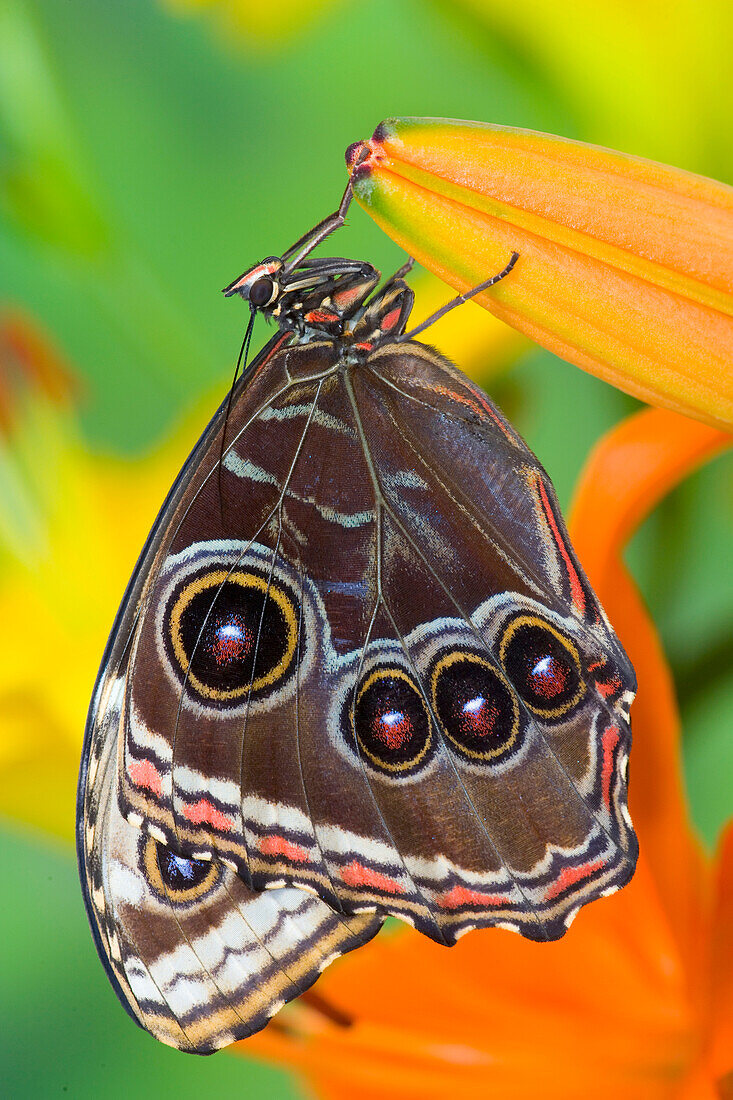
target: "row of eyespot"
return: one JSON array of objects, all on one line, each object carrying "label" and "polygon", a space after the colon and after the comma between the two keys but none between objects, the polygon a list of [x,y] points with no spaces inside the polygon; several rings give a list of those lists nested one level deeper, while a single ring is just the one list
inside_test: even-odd
[{"label": "row of eyespot", "polygon": [[413,772],[424,765],[435,748],[432,713],[450,747],[472,764],[498,764],[518,750],[528,711],[548,722],[564,721],[583,699],[585,687],[577,648],[553,627],[532,615],[517,615],[506,629],[500,647],[500,668],[476,651],[452,648],[439,653],[433,660],[428,677],[430,700],[403,667],[385,664],[371,669],[344,704],[341,728],[355,739],[360,754],[377,770],[395,774]]},{"label": "row of eyespot", "polygon": [[[525,709],[547,722],[563,721],[584,697],[585,687],[578,648],[555,625],[535,615],[520,612],[506,624],[495,665],[479,652],[452,648],[435,656],[426,679],[431,689],[425,694],[406,668],[386,662],[369,669],[347,701],[344,729],[370,764],[385,772],[405,772],[420,767],[430,753],[433,712],[452,747],[471,761],[499,761],[516,749]],[[236,706],[247,698],[260,699],[282,685],[294,670],[297,658],[299,609],[293,596],[282,586],[253,571],[216,569],[189,579],[172,600],[165,624],[170,653],[189,689],[216,706]]]}]

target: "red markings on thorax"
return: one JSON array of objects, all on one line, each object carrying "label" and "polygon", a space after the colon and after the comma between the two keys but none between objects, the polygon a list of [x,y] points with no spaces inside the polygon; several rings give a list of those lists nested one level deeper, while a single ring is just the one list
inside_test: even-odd
[{"label": "red markings on thorax", "polygon": [[495,908],[507,904],[508,899],[499,895],[490,895],[474,891],[456,884],[452,889],[436,897],[436,904],[445,909],[457,909],[465,905],[474,905],[489,908]]},{"label": "red markings on thorax", "polygon": [[590,877],[605,866],[605,862],[602,858],[590,863],[575,867],[564,868],[556,881],[547,888],[544,897],[544,901],[550,901],[571,886],[578,882]]},{"label": "red markings on thorax", "polygon": [[137,760],[130,760],[127,767],[128,776],[135,786],[149,790],[159,797],[162,795],[162,775],[150,760],[144,758]]},{"label": "red markings on thorax", "polygon": [[402,306],[397,306],[382,317],[380,324],[380,328],[383,332],[387,332],[397,324],[402,312]]},{"label": "red markings on thorax", "polygon": [[380,890],[387,893],[394,894],[404,893],[404,888],[399,882],[391,878],[365,866],[354,860],[341,871],[341,877],[347,885],[358,888],[364,886]]},{"label": "red markings on thorax", "polygon": [[610,810],[610,790],[614,769],[614,753],[620,739],[620,733],[617,726],[610,726],[605,729],[602,737],[603,759],[601,778],[603,801]]},{"label": "red markings on thorax", "polygon": [[356,301],[363,295],[364,289],[361,284],[354,287],[337,291],[332,294],[332,300],[337,307],[342,309]]},{"label": "red markings on thorax", "polygon": [[195,803],[184,805],[183,814],[192,824],[208,824],[222,832],[231,832],[235,826],[234,821],[223,813],[207,799],[201,799]]},{"label": "red markings on thorax", "polygon": [[309,323],[317,324],[322,323],[332,323],[339,320],[339,315],[335,313],[322,309],[314,309],[304,315],[304,320]]},{"label": "red markings on thorax", "polygon": [[277,835],[270,835],[262,838],[259,843],[259,847],[263,854],[271,856],[285,856],[285,858],[294,862],[310,862],[310,855],[305,849],[281,836]]}]

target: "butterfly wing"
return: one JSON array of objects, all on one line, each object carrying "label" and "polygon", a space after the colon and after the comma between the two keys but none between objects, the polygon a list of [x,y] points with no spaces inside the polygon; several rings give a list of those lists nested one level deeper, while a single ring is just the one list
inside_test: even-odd
[{"label": "butterfly wing", "polygon": [[277,349],[233,403],[223,465],[215,431],[154,538],[159,548],[146,579],[130,647],[130,669],[122,705],[124,753],[120,775],[123,809],[129,821],[194,858],[216,858],[260,888],[296,881],[348,913],[371,907],[400,916],[443,943],[473,927],[501,923],[537,940],[561,936],[580,905],[621,886],[632,875],[637,847],[626,807],[625,777],[630,735],[627,712],[635,687],[633,672],[574,556],[548,478],[532,454],[484,395],[455,368],[422,344],[386,344],[358,367],[345,369],[331,343]]},{"label": "butterfly wing", "polygon": [[[139,1025],[168,1045],[202,1055],[257,1032],[285,1004],[309,988],[330,961],[368,941],[381,928],[381,918],[371,915],[348,917],[338,914],[318,898],[291,886],[259,893],[250,890],[234,870],[216,860],[189,860],[127,820],[119,808],[120,763],[124,756],[122,733],[130,655],[144,592],[170,509],[174,511],[183,483],[175,486],[133,578],[112,635],[91,707],[79,785],[78,854],[85,902],[97,949],[119,999]],[[196,461],[196,454],[180,479],[185,482]]]}]

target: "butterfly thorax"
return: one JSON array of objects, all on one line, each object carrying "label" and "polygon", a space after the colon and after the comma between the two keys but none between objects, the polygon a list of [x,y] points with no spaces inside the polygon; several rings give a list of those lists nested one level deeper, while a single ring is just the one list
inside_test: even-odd
[{"label": "butterfly thorax", "polygon": [[274,321],[282,331],[293,333],[296,342],[333,341],[349,361],[359,361],[381,343],[398,338],[403,333],[412,308],[414,295],[402,279],[392,279],[375,292],[381,273],[368,263],[337,258],[304,260],[290,272],[281,257],[270,257],[246,271],[224,290],[226,296],[238,294],[248,301],[251,309]]}]

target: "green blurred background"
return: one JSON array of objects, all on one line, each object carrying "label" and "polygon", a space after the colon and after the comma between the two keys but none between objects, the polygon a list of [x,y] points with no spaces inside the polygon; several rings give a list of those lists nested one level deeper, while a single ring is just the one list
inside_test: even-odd
[{"label": "green blurred background", "polygon": [[[543,0],[508,5],[490,0],[384,0],[256,5],[247,0],[0,0],[0,622],[0,846],[4,887],[0,907],[0,1093],[9,1096],[199,1096],[202,1090],[256,1097],[299,1097],[300,1087],[284,1073],[223,1054],[207,1060],[191,1059],[156,1044],[131,1024],[111,992],[87,932],[72,849],[74,778],[85,712],[104,638],[138,546],[116,546],[116,530],[149,526],[165,484],[229,380],[245,321],[244,311],[218,290],[258,258],[281,250],[336,206],[345,183],[342,151],[390,115],[445,116],[529,127],[612,146],[733,182],[730,5],[719,2],[552,4]],[[710,846],[733,808],[731,520],[731,463],[720,458],[676,490],[635,538],[629,560],[662,634],[681,696],[687,781],[695,822]],[[565,506],[584,457],[599,435],[635,406],[631,399],[538,349],[524,349],[509,356],[476,355],[470,370],[505,407],[545,465]],[[390,269],[401,255],[359,209],[354,209],[334,249]],[[9,335],[18,318],[46,349],[29,357]],[[109,545],[118,556],[106,570]]]}]

